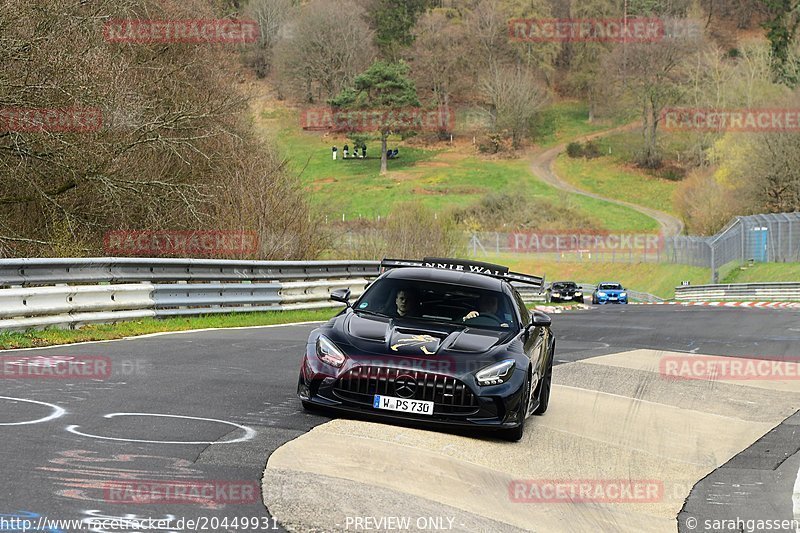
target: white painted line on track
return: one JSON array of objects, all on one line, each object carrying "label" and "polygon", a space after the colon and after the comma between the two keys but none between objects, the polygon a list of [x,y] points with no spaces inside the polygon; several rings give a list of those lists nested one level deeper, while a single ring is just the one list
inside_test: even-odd
[{"label": "white painted line on track", "polygon": [[238,330],[283,327],[321,324],[327,321],[306,321],[281,324],[231,327],[208,328],[173,331],[158,332],[147,334],[124,337],[117,339],[111,339],[91,341],[84,341],[75,343],[57,344],[46,346],[10,349],[6,350],[0,349],[0,353],[18,352],[23,351],[42,350],[62,347],[125,341],[128,340],[175,334],[225,330]]},{"label": "white painted line on track", "polygon": [[28,425],[47,422],[58,418],[64,415],[67,412],[62,408],[56,405],[44,402],[34,400],[4,396],[0,396],[0,399],[37,404],[51,408],[53,411],[50,415],[36,420],[19,422],[10,422],[0,423],[0,426],[13,426]]},{"label": "white painted line on track", "polygon": [[120,416],[144,416],[170,418],[176,418],[214,422],[229,425],[245,431],[245,435],[235,439],[223,441],[169,441],[147,440],[111,437],[88,434],[78,431],[78,425],[67,426],[66,430],[76,435],[104,440],[158,444],[181,444],[198,445],[229,444],[242,442],[250,440],[256,435],[256,431],[249,427],[227,421],[217,419],[177,415],[150,413],[111,413],[102,417],[108,419]]}]

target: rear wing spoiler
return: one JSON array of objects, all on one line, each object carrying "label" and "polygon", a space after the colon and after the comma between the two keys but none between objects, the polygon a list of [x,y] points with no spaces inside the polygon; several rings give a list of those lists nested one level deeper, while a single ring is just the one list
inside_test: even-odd
[{"label": "rear wing spoiler", "polygon": [[545,278],[521,273],[510,272],[508,267],[489,263],[456,259],[438,258],[425,258],[421,260],[410,260],[385,258],[381,261],[380,268],[381,273],[394,268],[412,267],[441,269],[472,273],[489,276],[511,282],[527,284],[543,289],[545,282]]}]

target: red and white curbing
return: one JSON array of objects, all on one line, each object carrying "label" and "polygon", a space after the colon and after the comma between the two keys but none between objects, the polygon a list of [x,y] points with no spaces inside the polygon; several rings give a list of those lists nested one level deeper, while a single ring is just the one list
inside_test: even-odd
[{"label": "red and white curbing", "polygon": [[728,302],[712,301],[684,302],[670,301],[668,302],[642,302],[634,304],[636,305],[670,305],[695,306],[737,307],[760,308],[772,308],[770,309],[781,308],[800,309],[800,303],[794,302]]},{"label": "red and white curbing", "polygon": [[554,314],[558,314],[570,310],[581,310],[590,308],[585,304],[575,304],[573,305],[556,306],[548,305],[537,305],[532,308],[545,313]]}]

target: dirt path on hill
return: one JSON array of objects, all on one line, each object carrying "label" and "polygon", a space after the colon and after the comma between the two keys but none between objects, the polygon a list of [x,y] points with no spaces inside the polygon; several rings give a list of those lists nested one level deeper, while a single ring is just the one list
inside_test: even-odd
[{"label": "dirt path on hill", "polygon": [[[553,167],[553,163],[560,153],[566,150],[567,143],[563,143],[551,148],[535,152],[531,157],[530,169],[537,178],[559,189],[567,192],[605,201],[630,208],[656,220],[661,227],[661,233],[665,236],[672,236],[682,234],[684,227],[683,221],[667,213],[625,201],[607,197],[580,189],[560,178],[556,173]],[[618,132],[633,129],[639,125],[634,123],[607,130],[602,131],[578,138],[574,142],[583,142]]]}]

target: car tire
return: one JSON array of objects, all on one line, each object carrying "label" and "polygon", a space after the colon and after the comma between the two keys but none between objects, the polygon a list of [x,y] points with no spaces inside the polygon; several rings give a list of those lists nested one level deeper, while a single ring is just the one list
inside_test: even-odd
[{"label": "car tire", "polygon": [[555,347],[554,344],[549,360],[545,377],[541,380],[539,395],[539,405],[533,412],[534,415],[542,415],[548,410],[552,381],[552,371]]},{"label": "car tire", "polygon": [[526,381],[524,387],[524,391],[523,395],[524,399],[520,409],[519,415],[521,416],[520,424],[514,428],[502,430],[501,437],[505,440],[516,442],[522,439],[524,432],[526,416],[529,405],[530,393],[530,378],[526,376]]}]

